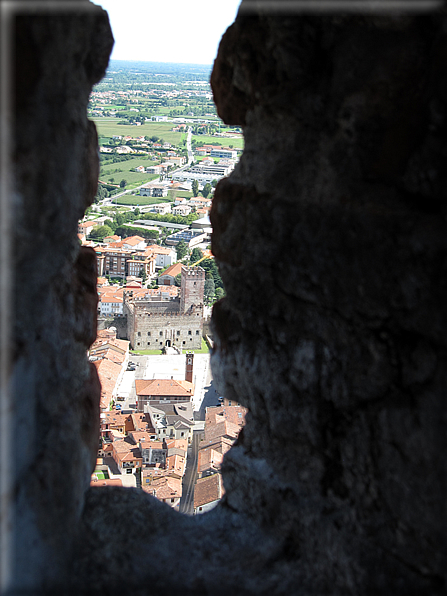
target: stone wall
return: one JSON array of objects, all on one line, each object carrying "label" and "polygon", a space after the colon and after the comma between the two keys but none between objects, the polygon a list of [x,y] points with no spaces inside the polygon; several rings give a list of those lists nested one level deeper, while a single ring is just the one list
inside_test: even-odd
[{"label": "stone wall", "polygon": [[103,330],[111,327],[115,327],[117,331],[117,339],[128,339],[127,326],[127,316],[121,315],[122,316],[104,317],[98,317],[97,326],[99,330]]},{"label": "stone wall", "polygon": [[188,312],[193,306],[203,305],[204,299],[204,293],[205,273],[204,269],[198,266],[199,267],[182,267],[181,276],[180,310],[181,314]]},{"label": "stone wall", "polygon": [[185,350],[190,349],[200,349],[203,332],[203,318],[201,309],[197,309],[197,312],[183,315],[179,313],[167,313],[164,315],[158,315],[154,313],[145,313],[139,314],[137,310],[133,335],[129,338],[134,349],[138,350],[151,349],[160,349],[166,346],[168,340],[170,347],[174,345]]},{"label": "stone wall", "polygon": [[2,502],[2,519],[8,503],[15,530],[7,543],[2,535],[2,557],[9,557],[9,586],[16,591],[45,592],[66,584],[73,553],[73,545],[84,504],[84,497],[95,462],[99,428],[99,383],[95,369],[86,359],[86,352],[96,335],[96,267],[94,250],[80,249],[77,234],[78,220],[93,200],[96,191],[99,168],[96,129],[85,115],[90,89],[104,74],[113,42],[106,13],[98,7],[80,1],[77,11],[72,5],[56,14],[43,11],[31,12],[19,5],[19,15],[11,19],[11,38],[14,42],[10,58],[14,60],[12,91],[14,135],[10,167],[14,175],[14,187],[10,202],[14,243],[12,248],[14,275],[13,302],[15,306],[12,352],[10,450],[11,457],[10,492]]},{"label": "stone wall", "polygon": [[97,176],[94,127],[84,117],[90,87],[103,73],[112,41],[101,10],[48,18],[29,16],[18,22],[17,134],[16,171],[17,271],[31,283],[32,295],[18,285],[14,356],[17,465],[13,498],[16,525],[10,593],[49,594],[290,594],[433,595],[446,594],[446,303],[446,70],[447,24],[445,12],[424,16],[347,16],[242,14],[253,2],[243,0],[241,12],[222,40],[211,80],[219,113],[226,122],[243,125],[246,142],[243,158],[231,177],[218,184],[212,210],[213,247],[228,296],[213,308],[213,370],[220,392],[249,408],[245,429],[223,462],[225,497],[217,509],[197,518],[185,517],[137,489],[87,488],[97,443],[98,390],[85,358],[86,346],[93,340],[96,311],[92,253],[78,253],[75,222],[93,196]]}]

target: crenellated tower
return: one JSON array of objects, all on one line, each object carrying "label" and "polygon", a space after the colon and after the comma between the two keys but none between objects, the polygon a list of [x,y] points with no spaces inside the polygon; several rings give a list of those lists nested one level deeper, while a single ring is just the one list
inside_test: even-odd
[{"label": "crenellated tower", "polygon": [[194,307],[203,307],[204,300],[205,270],[199,266],[193,267],[189,267],[183,266],[181,272],[181,285],[180,308],[180,314],[186,314]]}]

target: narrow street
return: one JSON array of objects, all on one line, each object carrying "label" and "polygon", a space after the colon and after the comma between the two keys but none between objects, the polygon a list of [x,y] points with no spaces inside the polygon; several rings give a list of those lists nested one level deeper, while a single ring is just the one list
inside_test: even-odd
[{"label": "narrow street", "polygon": [[182,496],[179,507],[179,511],[188,515],[193,515],[194,509],[194,488],[197,475],[198,454],[201,431],[194,431],[192,443],[188,450],[187,463],[182,485]]}]

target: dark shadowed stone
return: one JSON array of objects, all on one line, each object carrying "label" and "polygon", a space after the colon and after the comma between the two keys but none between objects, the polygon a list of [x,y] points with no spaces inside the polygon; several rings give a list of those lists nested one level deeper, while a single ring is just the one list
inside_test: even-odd
[{"label": "dark shadowed stone", "polygon": [[447,337],[446,106],[447,21],[445,11],[423,16],[239,15],[222,40],[211,80],[219,114],[226,122],[244,126],[245,151],[234,173],[217,186],[211,217],[214,229],[212,245],[228,295],[214,307],[212,368],[218,391],[248,407],[247,426],[223,461],[225,497],[214,511],[189,519],[137,489],[88,488],[97,437],[98,385],[84,354],[95,333],[94,266],[91,253],[79,251],[75,223],[94,196],[97,169],[94,128],[85,117],[88,93],[105,68],[111,39],[104,13],[99,9],[79,16],[23,19],[19,23],[16,168],[17,272],[34,289],[32,294],[17,285],[17,322],[15,330],[16,435],[21,437],[16,463],[17,531],[21,538],[14,565],[17,590],[28,593],[113,594],[302,595],[440,596],[446,594]]}]

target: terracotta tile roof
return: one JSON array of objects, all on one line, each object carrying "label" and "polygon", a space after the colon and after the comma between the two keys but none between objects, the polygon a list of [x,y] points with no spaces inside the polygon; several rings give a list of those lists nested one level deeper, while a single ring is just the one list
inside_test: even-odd
[{"label": "terracotta tile roof", "polygon": [[111,303],[118,304],[123,303],[123,298],[116,296],[112,296],[104,295],[106,296],[102,296],[100,301],[103,303]]},{"label": "terracotta tile roof", "polygon": [[145,432],[154,433],[155,429],[153,428],[149,414],[143,413],[134,413],[130,415],[136,432]]},{"label": "terracotta tile roof", "polygon": [[90,356],[106,350],[111,349],[122,354],[126,354],[128,352],[130,344],[128,340],[101,338],[97,338],[90,348]]},{"label": "terracotta tile roof", "polygon": [[182,478],[185,472],[186,462],[186,457],[176,454],[166,457],[166,468],[167,472],[176,474]]},{"label": "terracotta tile roof", "polygon": [[225,493],[223,485],[222,478],[220,472],[198,480],[195,486],[194,493],[194,508],[200,507],[217,500],[221,498]]},{"label": "terracotta tile roof", "polygon": [[185,266],[180,262],[179,262],[172,265],[158,277],[162,277],[168,275],[174,277],[180,273],[181,273],[182,266]]},{"label": "terracotta tile roof", "polygon": [[205,426],[205,437],[204,441],[207,445],[211,444],[217,440],[221,438],[227,438],[231,440],[235,440],[240,432],[240,427],[226,420],[213,425]]},{"label": "terracotta tile roof", "polygon": [[221,465],[223,460],[223,453],[220,453],[213,448],[199,449],[198,460],[198,472],[203,474],[203,472],[211,469],[220,470]]},{"label": "terracotta tile roof", "polygon": [[123,244],[128,244],[126,245],[134,246],[138,244],[143,241],[144,241],[144,238],[137,236],[130,236],[132,237],[124,238],[122,241]]},{"label": "terracotta tile roof", "polygon": [[154,479],[150,484],[142,483],[142,487],[144,491],[155,496],[159,499],[181,498],[182,494],[182,483],[181,479],[166,476],[162,476],[161,478]]},{"label": "terracotta tile roof", "polygon": [[205,422],[206,426],[219,423],[225,419],[232,423],[241,427],[245,425],[245,417],[248,411],[244,406],[221,406],[217,407],[207,408]]},{"label": "terracotta tile roof", "polygon": [[121,371],[121,366],[107,359],[101,359],[93,362],[97,370],[101,385],[101,400],[100,405],[102,409],[107,407],[114,396],[119,375]]},{"label": "terracotta tile roof", "polygon": [[129,425],[129,421],[131,421],[131,415],[129,414],[125,415],[113,408],[112,410],[104,412],[102,418],[101,427],[104,428],[107,424],[110,429],[115,428],[124,428]]},{"label": "terracotta tile roof", "polygon": [[151,396],[182,397],[190,399],[194,393],[194,384],[187,381],[169,379],[151,379],[153,380],[136,379],[136,392],[138,396]]},{"label": "terracotta tile roof", "polygon": [[166,247],[164,247],[157,245],[150,245],[146,248],[146,252],[150,250],[153,254],[163,254],[168,255],[171,253],[171,249]]},{"label": "terracotta tile roof", "polygon": [[166,444],[168,451],[168,455],[170,450],[178,450],[183,452],[186,454],[188,447],[188,441],[185,439],[166,439]]},{"label": "terracotta tile roof", "polygon": [[116,330],[108,329],[104,329],[102,330],[98,330],[97,333],[97,337],[95,341],[96,341],[100,338],[102,339],[106,338],[107,339],[116,339]]},{"label": "terracotta tile roof", "polygon": [[113,449],[113,455],[117,463],[127,461],[133,461],[137,460],[142,465],[142,457],[141,452],[138,446],[134,446],[125,440],[117,440],[112,443]]},{"label": "terracotta tile roof", "polygon": [[129,437],[133,440],[136,445],[140,444],[143,448],[147,447],[151,447],[157,449],[163,449],[163,443],[159,441],[154,441],[150,436],[156,433],[151,433],[145,430],[143,431],[138,431],[136,430],[129,433]]},{"label": "terracotta tile roof", "polygon": [[99,480],[96,478],[92,477],[91,481],[90,486],[96,486],[94,487],[103,486],[123,486],[122,483],[121,479],[103,479]]}]

